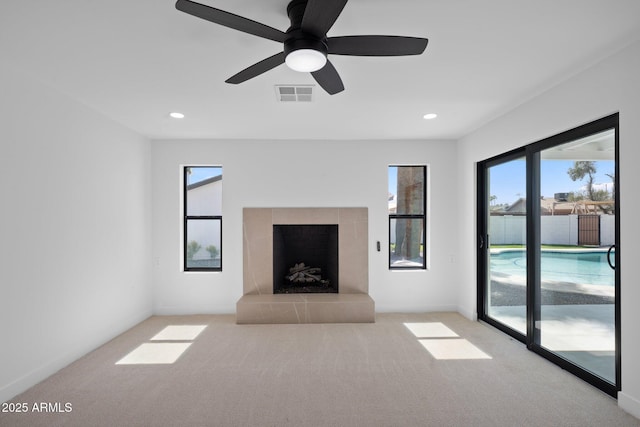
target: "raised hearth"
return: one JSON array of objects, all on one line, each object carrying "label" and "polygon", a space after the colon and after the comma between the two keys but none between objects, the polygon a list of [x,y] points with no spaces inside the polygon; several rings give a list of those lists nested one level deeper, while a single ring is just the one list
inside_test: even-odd
[{"label": "raised hearth", "polygon": [[237,305],[237,324],[279,324],[312,323],[371,323],[375,321],[375,311],[374,302],[367,294],[329,294],[307,293],[301,294],[244,295]]},{"label": "raised hearth", "polygon": [[[374,302],[368,294],[368,208],[244,208],[243,213],[243,296],[237,303],[237,323],[310,323],[375,322]],[[274,294],[274,242],[273,225],[323,225],[337,225],[338,239],[338,293],[292,293]]]}]

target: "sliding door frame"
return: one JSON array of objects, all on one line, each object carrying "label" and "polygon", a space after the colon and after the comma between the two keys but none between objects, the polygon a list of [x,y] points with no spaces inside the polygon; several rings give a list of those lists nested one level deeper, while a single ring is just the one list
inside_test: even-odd
[{"label": "sliding door frame", "polygon": [[[542,356],[612,396],[617,398],[617,392],[621,390],[621,350],[620,229],[619,143],[619,114],[615,113],[589,123],[478,163],[477,168],[477,229],[478,233],[477,268],[477,303],[478,319],[491,325],[526,344],[528,349]],[[539,202],[540,196],[540,154],[543,150],[604,131],[613,129],[615,133],[615,178],[614,182],[615,220],[615,303],[614,309],[615,323],[615,385],[544,348],[540,344],[540,328],[535,327],[541,321],[540,263],[541,207]],[[527,215],[526,243],[527,255],[527,304],[526,312],[527,332],[526,336],[489,316],[487,293],[489,289],[488,270],[488,203],[489,180],[487,174],[490,167],[521,157],[526,157],[527,191],[526,203]]]},{"label": "sliding door frame", "polygon": [[488,228],[489,218],[489,209],[488,203],[489,197],[489,179],[488,172],[489,168],[514,160],[526,157],[526,148],[522,147],[488,159],[477,164],[477,230],[478,234],[477,239],[477,282],[478,286],[477,295],[477,315],[478,319],[500,330],[521,342],[526,344],[526,336],[489,316],[488,298],[485,297],[489,289],[488,271],[489,259],[489,253],[488,249],[490,242],[490,237]]}]

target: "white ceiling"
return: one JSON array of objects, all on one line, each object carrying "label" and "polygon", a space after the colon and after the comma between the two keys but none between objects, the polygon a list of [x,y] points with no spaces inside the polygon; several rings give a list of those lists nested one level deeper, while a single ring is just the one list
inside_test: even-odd
[{"label": "white ceiling", "polygon": [[[318,85],[313,103],[277,103],[274,84],[316,84],[310,74],[295,73],[284,65],[237,86],[224,83],[227,78],[246,67],[281,50],[278,43],[228,29],[177,11],[172,0],[34,0],[0,2],[0,58],[141,134],[153,138],[362,139],[456,139],[630,43],[640,38],[640,0],[350,0],[328,35],[381,34],[426,37],[431,41],[422,56],[385,58],[329,56],[344,81],[345,91],[330,97]],[[285,31],[289,23],[286,13],[287,0],[202,0],[202,3],[246,17]],[[187,118],[178,120],[167,117],[170,111],[182,111]],[[421,117],[430,111],[440,114],[436,120],[425,120]]]}]

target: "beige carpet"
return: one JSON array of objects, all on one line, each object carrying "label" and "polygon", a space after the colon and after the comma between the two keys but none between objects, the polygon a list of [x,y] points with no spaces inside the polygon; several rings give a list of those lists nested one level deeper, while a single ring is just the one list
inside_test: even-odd
[{"label": "beige carpet", "polygon": [[[468,320],[455,313],[378,314],[376,324],[236,325],[234,316],[153,317],[86,356],[11,401],[29,406],[27,414],[0,413],[0,426],[582,426],[640,426],[639,421],[618,408],[615,400],[525,349],[523,345],[485,325]],[[175,358],[186,348],[173,364],[139,364],[158,358]],[[207,325],[196,337],[198,330],[165,326]],[[32,412],[43,402],[56,413]]]}]

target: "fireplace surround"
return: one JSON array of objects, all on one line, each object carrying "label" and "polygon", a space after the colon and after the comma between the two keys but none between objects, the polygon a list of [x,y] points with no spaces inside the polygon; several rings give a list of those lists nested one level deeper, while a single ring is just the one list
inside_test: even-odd
[{"label": "fireplace surround", "polygon": [[[369,257],[368,232],[368,208],[243,208],[243,295],[238,302],[236,311],[237,323],[324,323],[347,322],[375,322],[374,303],[368,294],[368,261]],[[338,257],[338,293],[308,293],[274,294],[273,233],[273,225],[337,225]]]}]

